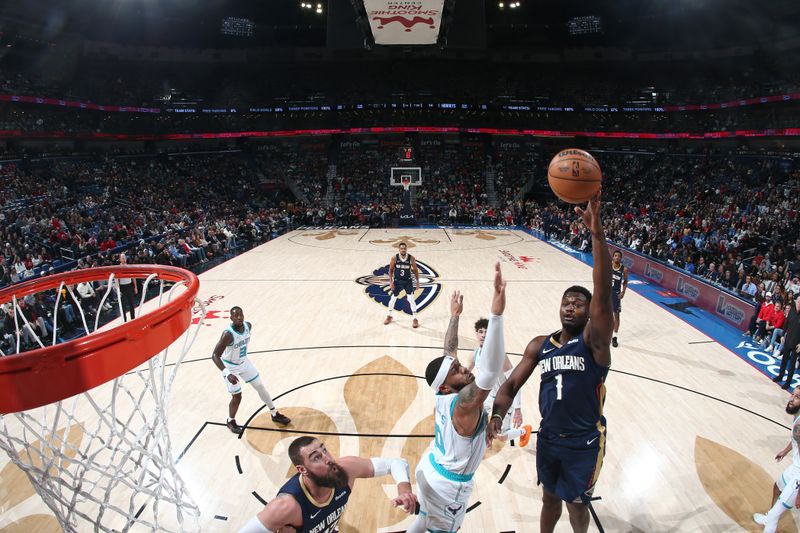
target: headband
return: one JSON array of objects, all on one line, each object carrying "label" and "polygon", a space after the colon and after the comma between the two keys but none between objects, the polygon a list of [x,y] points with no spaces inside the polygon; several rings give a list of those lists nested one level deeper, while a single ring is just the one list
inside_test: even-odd
[{"label": "headband", "polygon": [[446,379],[449,371],[455,359],[451,356],[445,356],[443,361],[437,374],[430,386],[436,393],[439,389]]}]

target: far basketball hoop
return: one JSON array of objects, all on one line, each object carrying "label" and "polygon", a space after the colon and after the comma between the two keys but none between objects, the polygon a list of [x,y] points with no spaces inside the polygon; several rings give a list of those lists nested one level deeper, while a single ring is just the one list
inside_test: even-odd
[{"label": "far basketball hoop", "polygon": [[392,167],[391,169],[390,186],[402,186],[405,191],[409,191],[411,186],[421,186],[422,182],[421,171],[421,167]]},{"label": "far basketball hoop", "polygon": [[403,207],[399,217],[399,224],[402,226],[412,226],[416,225],[416,220],[413,209],[413,196],[410,192],[411,187],[422,185],[421,167],[391,167],[390,186],[402,186],[404,190],[403,197]]}]

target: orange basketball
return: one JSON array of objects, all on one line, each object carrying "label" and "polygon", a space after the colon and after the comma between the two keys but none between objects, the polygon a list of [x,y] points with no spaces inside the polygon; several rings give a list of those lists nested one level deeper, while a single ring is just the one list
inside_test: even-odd
[{"label": "orange basketball", "polygon": [[573,204],[585,203],[600,189],[602,180],[602,173],[598,163],[592,155],[581,149],[570,148],[560,151],[551,161],[548,168],[548,184],[556,195],[565,202]]}]

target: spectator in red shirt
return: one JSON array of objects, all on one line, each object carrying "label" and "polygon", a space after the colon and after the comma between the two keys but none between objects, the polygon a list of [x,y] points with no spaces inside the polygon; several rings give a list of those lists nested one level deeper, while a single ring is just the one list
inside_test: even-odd
[{"label": "spectator in red shirt", "polygon": [[760,343],[763,339],[766,329],[766,325],[772,314],[774,305],[772,301],[772,293],[767,291],[765,300],[760,309],[756,322],[756,331],[753,338],[755,341]]},{"label": "spectator in red shirt", "polygon": [[762,346],[766,346],[767,340],[771,338],[775,330],[782,330],[784,324],[786,319],[786,316],[783,310],[783,303],[779,301],[774,303],[772,312],[764,327],[765,333],[761,342]]}]

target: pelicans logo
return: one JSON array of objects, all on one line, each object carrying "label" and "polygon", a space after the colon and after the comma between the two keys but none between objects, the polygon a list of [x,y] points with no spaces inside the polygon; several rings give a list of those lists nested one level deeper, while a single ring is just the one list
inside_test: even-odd
[{"label": "pelicans logo", "polygon": [[[420,274],[419,285],[415,291],[414,298],[418,311],[422,311],[435,300],[441,291],[441,284],[437,282],[438,273],[425,263],[418,260],[416,262]],[[355,283],[366,286],[365,292],[370,299],[388,308],[391,296],[391,291],[389,287],[389,266],[385,265],[373,271],[372,275],[360,276]],[[396,303],[396,308],[407,314],[412,315],[406,298],[404,298]],[[401,292],[400,297],[406,296]]]}]

